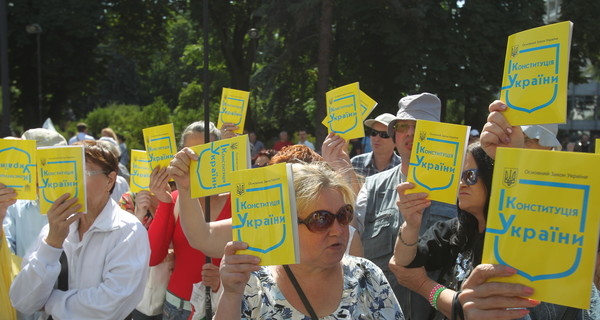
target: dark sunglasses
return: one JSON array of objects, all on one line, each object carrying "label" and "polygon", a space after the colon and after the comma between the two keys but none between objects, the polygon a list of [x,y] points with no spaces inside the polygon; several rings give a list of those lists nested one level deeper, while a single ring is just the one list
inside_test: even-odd
[{"label": "dark sunglasses", "polygon": [[329,229],[333,223],[336,218],[340,225],[344,226],[349,224],[352,220],[354,214],[352,205],[346,204],[340,208],[336,215],[330,212],[325,210],[319,210],[312,213],[305,219],[298,219],[298,224],[305,224],[311,232],[323,232]]},{"label": "dark sunglasses", "polygon": [[378,135],[382,138],[385,139],[391,138],[390,137],[387,132],[383,131],[379,131],[377,130],[371,129],[370,134],[370,136],[374,137]]},{"label": "dark sunglasses", "polygon": [[477,183],[479,174],[477,169],[469,169],[464,171],[463,171],[461,176],[461,180],[468,185],[473,185]]},{"label": "dark sunglasses", "polygon": [[404,133],[408,132],[409,128],[415,128],[416,126],[416,124],[410,124],[397,122],[397,123],[394,124],[394,129],[395,131],[400,133]]}]

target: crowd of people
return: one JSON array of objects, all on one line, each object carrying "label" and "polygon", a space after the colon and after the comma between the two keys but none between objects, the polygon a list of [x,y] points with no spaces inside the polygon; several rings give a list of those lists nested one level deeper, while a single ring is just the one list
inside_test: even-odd
[{"label": "crowd of people", "polygon": [[[248,132],[253,168],[284,162],[292,163],[297,209],[300,262],[294,265],[260,266],[258,257],[235,253],[248,247],[246,243],[232,241],[230,195],[226,193],[198,199],[190,197],[190,163],[198,157],[190,147],[236,136],[237,126],[227,123],[217,129],[213,123],[194,122],[182,130],[180,148],[167,168],[155,167],[151,173],[149,191],[133,193],[129,190],[129,155],[124,139],[107,127],[96,140],[83,122],[77,125],[78,132],[68,140],[50,129],[30,129],[20,139],[37,140],[37,146],[83,145],[86,165],[87,214],[82,214],[69,193],[57,199],[47,214],[41,214],[38,201],[16,199],[16,192],[0,182],[0,221],[4,221],[0,240],[0,318],[16,319],[200,319],[206,315],[195,299],[198,294],[209,294],[215,307],[215,319],[600,319],[600,299],[597,288],[590,282],[591,298],[589,311],[527,299],[534,291],[525,285],[494,282],[489,279],[514,275],[515,269],[500,265],[481,264],[495,153],[497,146],[554,150],[565,149],[557,138],[558,125],[511,126],[503,115],[507,107],[499,100],[490,104],[487,124],[480,130],[472,129],[455,205],[429,200],[427,193],[406,193],[415,186],[406,181],[417,119],[440,122],[441,101],[430,92],[401,97],[397,114],[384,113],[364,121],[369,146],[330,133],[317,153],[305,129],[297,131],[297,144],[290,142],[288,133],[282,130],[272,149],[267,149],[254,132]],[[150,311],[147,304],[156,289],[154,275],[162,265],[167,266],[166,290],[159,295],[159,303]],[[11,259],[22,259],[17,276],[12,280]],[[590,143],[582,143],[580,152],[591,151]],[[209,131],[209,142],[204,139],[205,126]]]}]

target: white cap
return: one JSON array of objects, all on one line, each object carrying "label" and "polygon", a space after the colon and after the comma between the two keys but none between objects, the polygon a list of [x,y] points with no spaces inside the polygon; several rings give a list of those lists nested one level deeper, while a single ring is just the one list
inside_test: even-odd
[{"label": "white cap", "polygon": [[556,136],[558,129],[558,124],[544,124],[542,125],[525,125],[521,127],[525,135],[531,139],[538,139],[541,146],[548,147],[553,147],[559,150],[561,149],[561,145]]}]

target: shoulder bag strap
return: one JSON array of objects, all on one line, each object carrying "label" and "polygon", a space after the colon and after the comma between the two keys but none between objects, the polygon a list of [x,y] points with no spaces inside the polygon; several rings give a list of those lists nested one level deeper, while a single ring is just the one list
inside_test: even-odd
[{"label": "shoulder bag strap", "polygon": [[316,314],[310,303],[304,293],[297,280],[288,265],[284,265],[283,267],[286,272],[296,291],[300,297],[305,307],[313,320],[317,320],[319,319]]}]

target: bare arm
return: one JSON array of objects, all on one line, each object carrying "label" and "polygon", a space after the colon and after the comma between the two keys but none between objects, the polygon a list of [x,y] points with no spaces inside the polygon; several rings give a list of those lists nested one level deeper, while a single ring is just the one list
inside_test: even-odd
[{"label": "bare arm", "polygon": [[341,137],[332,132],[326,138],[322,146],[322,155],[325,161],[329,163],[336,171],[342,173],[356,194],[360,191],[362,184],[359,180],[351,163],[347,150],[347,142]]},{"label": "bare arm", "polygon": [[236,255],[235,251],[245,249],[249,246],[243,242],[230,242],[226,244],[224,256],[220,266],[221,282],[223,286],[223,293],[220,299],[214,319],[241,319],[240,314],[242,301],[246,284],[250,278],[250,272],[260,270],[259,264],[260,260],[258,257],[250,255]]},{"label": "bare arm", "polygon": [[400,212],[404,219],[404,224],[400,227],[394,250],[394,257],[395,263],[401,266],[405,266],[411,263],[415,258],[417,250],[417,245],[419,238],[419,232],[421,225],[423,210],[431,205],[431,201],[427,197],[427,193],[421,193],[405,194],[405,190],[414,188],[414,184],[409,182],[405,182],[398,185],[397,190],[399,197],[397,204]]},{"label": "bare arm", "polygon": [[223,254],[223,249],[226,243],[232,239],[231,223],[231,219],[217,221],[206,223],[203,210],[197,198],[192,200],[190,192],[189,165],[192,159],[197,159],[197,155],[189,148],[185,148],[175,155],[168,168],[169,175],[172,176],[177,184],[179,192],[177,203],[180,209],[180,218],[183,231],[191,246],[211,257],[221,257]]}]

